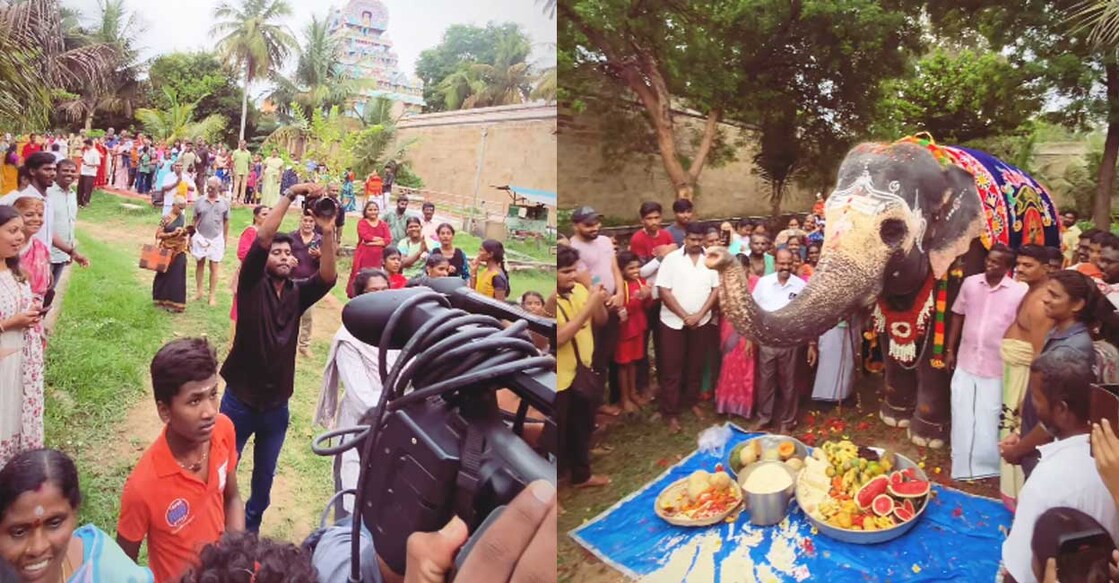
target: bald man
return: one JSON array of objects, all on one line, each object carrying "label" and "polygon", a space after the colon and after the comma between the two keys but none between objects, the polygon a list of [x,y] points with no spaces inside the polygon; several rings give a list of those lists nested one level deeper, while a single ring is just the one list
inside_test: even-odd
[{"label": "bald man", "polygon": [[191,253],[196,260],[196,290],[195,301],[200,301],[203,296],[203,279],[206,263],[210,264],[209,295],[209,305],[216,306],[216,292],[219,275],[219,268],[224,255],[225,243],[228,239],[230,211],[229,203],[221,196],[222,184],[220,179],[211,176],[206,182],[206,196],[195,202],[193,222],[196,232],[191,239]]},{"label": "bald man", "polygon": [[[757,431],[773,429],[775,424],[778,432],[785,433],[792,431],[797,423],[798,401],[795,382],[798,347],[771,347],[765,345],[765,338],[760,338],[759,343],[757,402],[756,408],[758,421],[753,430]],[[806,282],[792,273],[793,259],[790,250],[782,248],[775,253],[775,272],[759,279],[752,294],[759,307],[767,311],[776,311],[786,306],[805,289]],[[813,365],[816,357],[816,346],[814,342],[809,346],[808,355],[809,365]]]}]

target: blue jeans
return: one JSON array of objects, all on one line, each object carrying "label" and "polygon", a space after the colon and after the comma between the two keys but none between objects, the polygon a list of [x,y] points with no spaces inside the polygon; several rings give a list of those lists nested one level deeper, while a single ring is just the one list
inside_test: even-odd
[{"label": "blue jeans", "polygon": [[235,427],[238,456],[241,460],[243,448],[251,435],[256,434],[253,456],[254,464],[251,481],[251,492],[246,504],[246,529],[254,533],[259,532],[263,514],[270,504],[270,494],[278,460],[285,438],[290,419],[289,408],[287,404],[267,410],[259,411],[253,409],[235,397],[227,386],[222,398],[220,411],[230,418]]}]

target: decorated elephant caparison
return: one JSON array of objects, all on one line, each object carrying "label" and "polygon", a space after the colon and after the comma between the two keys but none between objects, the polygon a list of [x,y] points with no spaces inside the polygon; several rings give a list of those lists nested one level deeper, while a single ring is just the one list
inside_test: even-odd
[{"label": "decorated elephant caparison", "polygon": [[709,267],[722,271],[721,310],[738,331],[760,343],[773,346],[799,346],[815,339],[850,315],[871,307],[885,357],[885,396],[878,413],[889,426],[907,427],[910,438],[919,445],[942,447],[949,433],[951,372],[943,364],[946,317],[963,277],[982,271],[984,251],[997,242],[1015,248],[1028,243],[1059,246],[1058,213],[1048,192],[1026,173],[983,152],[934,144],[931,139],[909,137],[891,144],[867,143],[853,148],[839,168],[835,191],[827,198],[825,237],[817,269],[803,292],[784,308],[771,312],[760,309],[747,291],[746,276],[740,264],[724,250],[715,250],[707,260]]}]

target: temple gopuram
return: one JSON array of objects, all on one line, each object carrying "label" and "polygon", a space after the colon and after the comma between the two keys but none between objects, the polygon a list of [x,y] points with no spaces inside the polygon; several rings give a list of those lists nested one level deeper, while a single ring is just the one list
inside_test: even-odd
[{"label": "temple gopuram", "polygon": [[401,71],[398,64],[398,57],[393,48],[393,44],[386,34],[389,17],[388,10],[380,0],[351,0],[343,9],[335,9],[330,15],[329,24],[330,33],[340,40],[340,62],[343,74],[356,79],[374,79],[377,87],[363,91],[355,106],[359,114],[363,113],[365,102],[373,97],[385,97],[399,104],[394,110],[410,113],[419,113],[424,105],[422,81]]}]

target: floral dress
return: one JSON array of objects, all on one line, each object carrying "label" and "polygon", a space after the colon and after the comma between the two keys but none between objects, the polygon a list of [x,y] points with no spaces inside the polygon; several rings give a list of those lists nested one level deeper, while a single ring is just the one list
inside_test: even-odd
[{"label": "floral dress", "polygon": [[[44,402],[44,346],[41,326],[34,326],[26,329],[7,330],[0,334],[0,466],[4,465],[16,454],[30,449],[41,448],[44,444],[43,420]],[[11,270],[0,271],[0,320],[5,320],[30,309],[34,298],[29,283],[25,281],[17,281]]]}]

